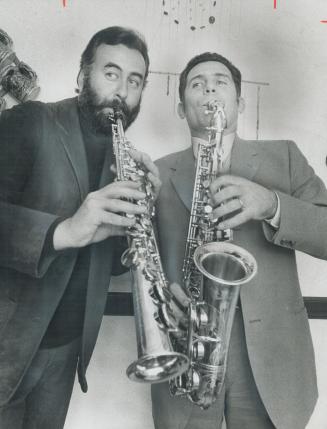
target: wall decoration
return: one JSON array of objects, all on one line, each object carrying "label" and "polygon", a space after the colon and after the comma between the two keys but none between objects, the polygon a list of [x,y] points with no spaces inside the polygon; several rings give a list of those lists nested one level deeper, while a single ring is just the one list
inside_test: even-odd
[{"label": "wall decoration", "polygon": [[5,94],[10,94],[16,101],[21,102],[34,99],[38,96],[40,89],[37,85],[37,75],[28,65],[18,59],[13,49],[13,42],[9,35],[5,31],[0,29],[0,112],[7,107],[4,97]]}]

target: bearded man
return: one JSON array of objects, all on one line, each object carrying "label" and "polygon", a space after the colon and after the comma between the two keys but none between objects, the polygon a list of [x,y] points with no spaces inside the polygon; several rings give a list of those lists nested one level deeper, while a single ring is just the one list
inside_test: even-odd
[{"label": "bearded man", "polygon": [[[63,427],[70,399],[77,366],[82,391],[88,391],[85,374],[99,331],[111,275],[119,273],[122,237],[135,220],[132,216],[145,210],[136,202],[146,196],[138,188],[140,184],[130,181],[114,182],[114,175],[110,167],[113,161],[111,123],[108,119],[114,104],[118,104],[123,113],[125,129],[137,118],[149,68],[149,61],[146,44],[141,35],[132,30],[119,27],[109,27],[95,34],[82,54],[80,71],[78,76],[79,96],[54,103],[29,102],[2,113],[0,121],[1,152],[0,157],[0,238],[1,242],[0,259],[0,428],[5,429],[58,429]],[[155,189],[160,186],[156,168],[147,155],[136,151],[131,155],[144,166]]]}]

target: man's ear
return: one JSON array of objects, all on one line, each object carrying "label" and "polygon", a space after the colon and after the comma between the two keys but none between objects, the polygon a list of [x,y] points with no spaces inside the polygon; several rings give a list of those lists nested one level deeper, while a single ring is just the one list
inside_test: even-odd
[{"label": "man's ear", "polygon": [[178,106],[177,107],[177,112],[180,118],[183,119],[185,118],[185,113],[184,106],[182,102],[179,102]]},{"label": "man's ear", "polygon": [[79,92],[83,89],[84,79],[84,71],[81,69],[80,69],[77,77],[77,81]]},{"label": "man's ear", "polygon": [[240,96],[238,102],[238,111],[241,115],[244,112],[245,108],[245,102],[244,98]]}]

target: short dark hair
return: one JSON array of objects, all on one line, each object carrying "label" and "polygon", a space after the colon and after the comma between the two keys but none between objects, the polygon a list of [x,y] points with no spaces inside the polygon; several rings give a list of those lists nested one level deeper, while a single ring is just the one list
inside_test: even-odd
[{"label": "short dark hair", "polygon": [[205,52],[194,57],[189,61],[183,71],[181,72],[179,82],[179,93],[180,101],[184,103],[184,94],[186,86],[187,77],[190,71],[198,64],[209,61],[216,61],[221,63],[227,67],[231,73],[238,97],[241,95],[241,79],[242,79],[240,70],[231,63],[228,59],[221,55],[217,53],[211,52]]},{"label": "short dark hair", "polygon": [[93,63],[96,50],[101,44],[114,45],[122,44],[131,49],[134,49],[140,52],[144,59],[146,68],[144,82],[145,84],[149,69],[149,63],[148,48],[143,36],[135,30],[118,26],[112,26],[99,31],[92,37],[81,56],[80,69],[84,70],[89,67]]}]

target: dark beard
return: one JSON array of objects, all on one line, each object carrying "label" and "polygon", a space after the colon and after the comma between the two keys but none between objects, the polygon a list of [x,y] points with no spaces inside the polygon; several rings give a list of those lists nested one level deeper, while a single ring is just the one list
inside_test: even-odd
[{"label": "dark beard", "polygon": [[92,128],[96,133],[100,133],[106,135],[111,135],[112,125],[114,121],[112,114],[113,108],[119,108],[120,116],[125,130],[132,124],[138,115],[140,108],[141,100],[134,108],[130,109],[127,105],[125,101],[118,98],[100,103],[97,100],[97,96],[90,84],[90,80],[88,75],[85,75],[84,79],[83,88],[78,97],[78,103],[83,114],[90,123]]}]

